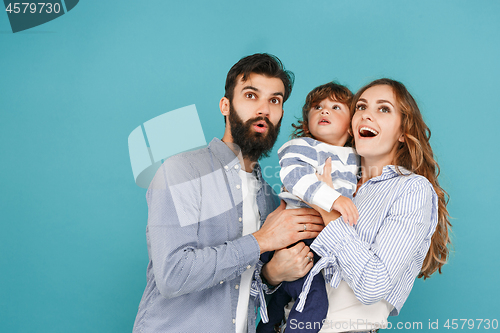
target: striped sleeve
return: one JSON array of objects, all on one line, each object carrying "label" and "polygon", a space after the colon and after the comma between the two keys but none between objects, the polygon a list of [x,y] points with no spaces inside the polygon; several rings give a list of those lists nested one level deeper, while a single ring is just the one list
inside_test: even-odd
[{"label": "striped sleeve", "polygon": [[[430,183],[425,179],[417,179],[393,203],[376,236],[375,241],[371,244],[361,240],[354,228],[343,222],[342,217],[329,223],[312,244],[311,248],[321,256],[336,257],[341,271],[342,279],[346,281],[360,302],[369,305],[384,299],[394,305],[397,313],[407,297],[420,270],[424,259],[429,247],[431,238],[437,222],[437,217],[435,213],[437,202],[435,193]],[[390,299],[390,295],[407,295],[400,299]],[[409,291],[392,293],[393,290],[398,288]],[[374,207],[379,202],[373,202]]]},{"label": "striped sleeve", "polygon": [[281,167],[280,176],[282,182],[284,186],[289,192],[310,204],[314,204],[327,211],[331,211],[333,203],[341,194],[323,182],[319,181],[316,176],[316,168],[321,165],[326,161],[318,161],[318,153],[315,148],[308,144],[305,140],[299,139],[293,139],[284,144],[278,152]]}]

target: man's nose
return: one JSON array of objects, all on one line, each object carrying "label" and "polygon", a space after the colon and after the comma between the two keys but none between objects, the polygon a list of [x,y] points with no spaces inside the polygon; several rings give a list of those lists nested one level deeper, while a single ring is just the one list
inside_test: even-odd
[{"label": "man's nose", "polygon": [[265,102],[261,103],[260,104],[258,110],[258,114],[259,116],[268,117],[270,113],[270,108],[269,103]]}]

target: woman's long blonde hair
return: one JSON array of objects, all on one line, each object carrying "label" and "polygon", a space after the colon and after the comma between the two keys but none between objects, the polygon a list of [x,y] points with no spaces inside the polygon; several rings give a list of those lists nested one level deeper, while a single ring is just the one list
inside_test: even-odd
[{"label": "woman's long blonde hair", "polygon": [[427,278],[438,270],[441,274],[441,267],[446,263],[449,253],[447,245],[451,243],[449,236],[449,229],[451,225],[448,212],[446,207],[448,200],[448,195],[441,187],[438,182],[438,176],[440,172],[440,168],[434,157],[429,141],[431,133],[424,121],[420,111],[414,99],[403,84],[394,80],[383,78],[372,82],[362,88],[354,95],[351,107],[354,111],[357,102],[364,91],[371,87],[381,85],[387,85],[392,88],[398,105],[402,115],[401,122],[401,130],[404,135],[404,142],[401,142],[395,157],[394,165],[403,167],[411,171],[416,174],[421,175],[427,178],[433,186],[438,198],[438,222],[435,233],[433,234],[430,247],[422,266],[419,277]]}]

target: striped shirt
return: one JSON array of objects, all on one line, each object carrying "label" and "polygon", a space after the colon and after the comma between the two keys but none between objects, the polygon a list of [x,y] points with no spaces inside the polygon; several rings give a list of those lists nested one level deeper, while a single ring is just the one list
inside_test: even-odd
[{"label": "striped shirt", "polygon": [[[335,200],[341,195],[345,196],[351,199],[357,184],[358,158],[353,148],[335,146],[306,137],[293,139],[285,143],[278,151],[281,166],[280,177],[286,190],[279,195],[287,204],[296,207],[309,207],[305,202],[316,205],[325,210],[330,211]],[[332,172],[333,188],[317,179],[316,173],[322,174],[326,159],[330,157],[332,161]]]},{"label": "striped shirt", "polygon": [[341,280],[345,280],[361,304],[370,305],[384,299],[395,307],[389,315],[394,316],[398,315],[412,288],[415,279],[420,271],[438,221],[438,198],[431,184],[425,177],[414,174],[401,167],[385,166],[381,175],[370,179],[361,186],[353,200],[360,214],[358,223],[352,227],[345,223],[341,217],[329,223],[312,243],[311,248],[322,257],[311,270],[305,281],[297,309],[303,309],[312,278],[324,268],[325,279],[332,287],[337,288]]}]

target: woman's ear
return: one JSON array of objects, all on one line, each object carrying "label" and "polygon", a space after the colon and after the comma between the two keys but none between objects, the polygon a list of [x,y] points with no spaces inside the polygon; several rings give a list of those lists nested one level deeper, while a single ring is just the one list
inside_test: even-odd
[{"label": "woman's ear", "polygon": [[401,135],[398,140],[398,141],[403,143],[405,140],[405,134],[401,134]]},{"label": "woman's ear", "polygon": [[229,116],[230,104],[230,102],[228,98],[226,97],[222,97],[219,104],[220,110],[223,116]]}]

